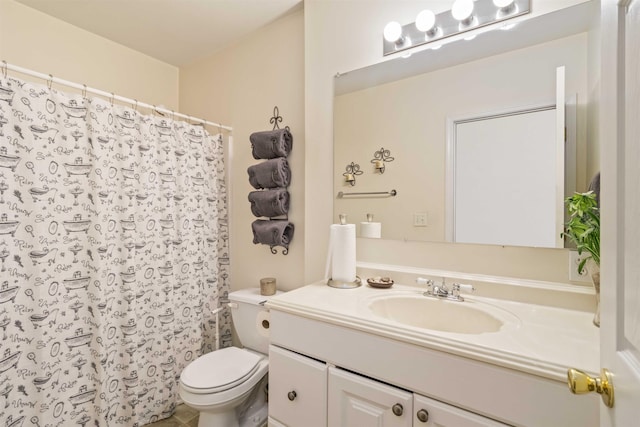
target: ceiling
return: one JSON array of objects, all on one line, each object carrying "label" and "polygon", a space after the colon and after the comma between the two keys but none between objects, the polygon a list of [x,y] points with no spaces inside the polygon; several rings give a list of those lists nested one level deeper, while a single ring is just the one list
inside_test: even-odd
[{"label": "ceiling", "polygon": [[175,66],[182,66],[212,54],[230,45],[266,25],[302,7],[302,0],[16,0],[21,3],[76,26]]}]

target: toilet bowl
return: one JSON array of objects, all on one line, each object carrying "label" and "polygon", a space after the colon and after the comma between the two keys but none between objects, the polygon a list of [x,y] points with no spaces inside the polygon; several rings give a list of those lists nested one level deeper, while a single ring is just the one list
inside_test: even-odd
[{"label": "toilet bowl", "polygon": [[268,413],[266,398],[268,375],[268,321],[264,322],[266,309],[262,306],[268,297],[261,296],[258,289],[247,289],[230,293],[229,297],[234,325],[239,338],[246,348],[229,347],[200,356],[186,367],[181,374],[179,384],[179,395],[185,404],[199,411],[199,427],[261,427],[266,425]]},{"label": "toilet bowl", "polygon": [[[200,412],[199,427],[209,427],[262,426],[266,418],[266,407],[263,421],[259,414],[247,414],[250,408],[243,404],[247,403],[249,397],[257,398],[257,403],[264,400],[264,395],[261,400],[259,394],[266,392],[256,387],[259,383],[266,382],[268,369],[268,361],[267,357],[246,349],[240,349],[236,347],[229,347],[202,356],[185,368],[180,377],[180,395],[184,403]],[[238,412],[242,410],[251,418],[256,418],[253,423],[249,420],[241,425]]]}]

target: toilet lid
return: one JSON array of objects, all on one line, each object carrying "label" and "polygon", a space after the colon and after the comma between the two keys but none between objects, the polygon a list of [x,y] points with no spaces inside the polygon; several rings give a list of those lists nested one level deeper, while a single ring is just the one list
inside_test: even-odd
[{"label": "toilet lid", "polygon": [[229,347],[206,354],[198,358],[186,367],[183,371],[180,378],[182,383],[189,388],[213,393],[223,391],[233,387],[244,381],[254,373],[258,368],[258,364],[262,360],[262,356],[253,353],[236,347]]}]

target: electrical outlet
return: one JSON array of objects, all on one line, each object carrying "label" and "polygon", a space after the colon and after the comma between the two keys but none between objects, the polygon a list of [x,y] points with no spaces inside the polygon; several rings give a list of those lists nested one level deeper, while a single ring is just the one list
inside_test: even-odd
[{"label": "electrical outlet", "polygon": [[427,212],[419,212],[413,214],[413,226],[416,227],[426,227],[428,222]]},{"label": "electrical outlet", "polygon": [[569,280],[576,282],[589,282],[591,281],[586,268],[583,269],[581,275],[578,271],[578,265],[580,264],[581,260],[587,257],[587,254],[583,253],[584,254],[579,255],[577,251],[571,250],[569,258]]}]

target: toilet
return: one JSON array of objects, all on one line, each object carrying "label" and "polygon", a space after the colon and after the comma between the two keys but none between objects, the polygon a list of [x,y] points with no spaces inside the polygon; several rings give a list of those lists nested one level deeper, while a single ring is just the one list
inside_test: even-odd
[{"label": "toilet", "polygon": [[179,395],[185,404],[200,411],[198,427],[261,427],[267,424],[268,410],[266,398],[268,375],[268,348],[269,344],[267,310],[263,305],[270,297],[260,295],[260,288],[250,288],[229,293],[230,307],[233,323],[239,339],[244,348],[230,347],[211,352],[201,356],[188,365],[181,374],[179,384]]}]

